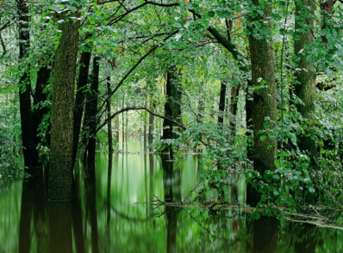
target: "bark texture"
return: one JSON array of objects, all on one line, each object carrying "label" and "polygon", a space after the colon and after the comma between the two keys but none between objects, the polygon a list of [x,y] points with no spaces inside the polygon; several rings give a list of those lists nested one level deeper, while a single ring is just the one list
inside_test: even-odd
[{"label": "bark texture", "polygon": [[[270,17],[272,9],[271,8],[271,4],[268,4],[263,10],[263,14],[261,17],[257,12],[252,21],[265,32],[267,31],[267,34],[261,34],[258,32],[250,30],[249,43],[251,59],[252,83],[253,90],[252,99],[248,104],[248,119],[252,127],[254,135],[253,152],[250,153],[250,157],[254,162],[256,169],[262,172],[267,169],[273,169],[275,165],[274,166],[276,147],[276,141],[267,136],[266,138],[261,138],[261,131],[265,130],[264,125],[267,118],[273,122],[277,121],[277,93],[274,69],[275,64],[274,60],[274,56],[271,38],[271,28]],[[254,0],[253,4],[259,8],[259,0]]]},{"label": "bark texture", "polygon": [[[247,104],[247,110],[248,122],[253,132],[253,143],[248,152],[249,159],[254,162],[254,168],[258,171],[262,173],[267,170],[273,170],[275,167],[275,160],[277,144],[275,140],[267,134],[263,133],[266,129],[265,125],[267,120],[272,124],[277,120],[277,91],[274,70],[274,53],[273,53],[270,16],[272,11],[271,3],[267,4],[262,7],[258,0],[251,1],[259,11],[251,13],[249,31],[249,44],[251,60],[252,82],[251,81],[252,95]],[[248,202],[253,205],[257,204],[258,198],[257,194],[254,190],[248,189]],[[261,134],[264,134],[263,138],[261,138]]]},{"label": "bark texture", "polygon": [[48,196],[50,200],[57,201],[66,201],[71,199],[72,193],[73,168],[72,155],[73,140],[74,96],[75,86],[76,66],[79,36],[79,24],[71,19],[65,14],[65,20],[61,27],[62,33],[59,45],[56,52],[55,60],[52,72],[52,85],[53,89],[52,104],[51,129],[51,144],[50,165],[48,175]]}]

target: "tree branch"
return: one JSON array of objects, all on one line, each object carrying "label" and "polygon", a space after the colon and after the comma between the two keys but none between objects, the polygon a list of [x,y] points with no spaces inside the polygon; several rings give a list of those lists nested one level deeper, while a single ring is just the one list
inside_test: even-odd
[{"label": "tree branch", "polygon": [[185,129],[187,128],[183,125],[177,122],[159,114],[158,114],[147,108],[142,106],[136,106],[138,107],[132,106],[134,107],[127,107],[120,110],[112,114],[110,118],[108,118],[102,123],[98,126],[97,131],[97,132],[106,125],[108,121],[113,119],[114,118],[118,115],[124,112],[129,111],[137,111],[142,110],[140,111],[145,111],[154,116],[162,119],[167,120],[176,126],[177,126],[183,129]]}]

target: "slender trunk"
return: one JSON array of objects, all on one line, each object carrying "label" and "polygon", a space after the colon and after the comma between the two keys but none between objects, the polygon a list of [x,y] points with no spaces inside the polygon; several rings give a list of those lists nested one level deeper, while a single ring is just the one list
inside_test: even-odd
[{"label": "slender trunk", "polygon": [[[26,172],[30,174],[34,173],[33,169],[37,164],[38,157],[35,144],[33,119],[33,115],[31,105],[31,93],[30,74],[29,67],[25,67],[28,68],[24,70],[20,77],[19,84],[19,96],[20,110],[21,130],[23,149],[24,161],[26,168],[27,166]],[[19,35],[19,60],[20,62],[24,61],[27,57],[30,46],[29,19],[29,11],[28,4],[26,0],[17,0],[17,6],[19,18],[19,23],[18,27]]]},{"label": "slender trunk", "polygon": [[51,141],[50,164],[48,175],[48,196],[50,200],[55,200],[62,201],[71,199],[72,195],[73,164],[72,160],[73,132],[73,115],[74,97],[77,55],[79,38],[79,23],[73,20],[66,14],[65,21],[61,26],[62,33],[56,53],[54,65],[52,72],[52,85],[53,89],[52,102],[51,129]]},{"label": "slender trunk", "polygon": [[93,63],[92,80],[91,84],[90,89],[86,96],[85,116],[84,123],[84,130],[86,141],[87,165],[88,169],[86,173],[90,178],[95,178],[95,165],[96,143],[96,139],[97,117],[98,101],[99,79],[99,58],[94,56]]},{"label": "slender trunk", "polygon": [[119,147],[120,139],[120,118],[121,117],[117,116],[114,121],[114,126],[115,130],[114,135],[115,139],[114,137],[116,147],[116,151],[118,151]]},{"label": "slender trunk", "polygon": [[235,86],[231,88],[230,96],[231,96],[230,102],[230,106],[229,111],[230,111],[229,116],[230,114],[229,120],[229,124],[232,130],[232,134],[235,135],[236,125],[236,120],[238,107],[239,93],[239,87]]},{"label": "slender trunk", "polygon": [[177,122],[181,122],[181,98],[182,94],[181,89],[179,78],[180,74],[175,65],[173,65],[167,70],[166,91],[165,116],[166,119],[163,122],[163,134],[162,139],[175,139],[178,135],[176,131],[177,127],[173,123],[172,121]]},{"label": "slender trunk", "polygon": [[75,101],[74,110],[74,115],[73,138],[73,163],[75,163],[78,148],[82,118],[84,107],[85,95],[85,91],[87,87],[88,82],[89,70],[91,55],[90,51],[85,51],[87,52],[82,52],[80,58],[80,65],[77,84]]},{"label": "slender trunk", "polygon": [[218,114],[218,123],[219,127],[223,127],[224,119],[225,108],[226,96],[226,88],[227,84],[223,81],[221,82],[220,91],[219,103]]},{"label": "slender trunk", "polygon": [[[263,132],[271,128],[277,119],[277,93],[274,70],[274,56],[272,42],[272,25],[270,21],[272,9],[271,2],[262,7],[258,0],[253,0],[252,3],[257,8],[256,12],[252,13],[249,30],[249,43],[251,60],[252,80],[252,85],[258,87],[258,89],[253,89],[252,99],[248,103],[247,107],[248,121],[253,131],[253,143],[248,152],[249,158],[254,164],[254,168],[261,173],[275,168],[275,160],[277,144],[275,140],[266,133]],[[256,191],[248,188],[248,201],[253,205],[257,204],[258,198]],[[257,34],[254,29],[255,25],[263,30],[263,34]]]},{"label": "slender trunk", "polygon": [[[154,116],[150,113],[149,112],[148,127],[148,143],[149,151],[151,154],[153,150],[154,134],[155,129],[154,128],[155,120]],[[154,111],[155,110],[155,106],[154,104],[150,102],[150,110]]]},{"label": "slender trunk", "polygon": [[[110,209],[110,203],[111,183],[112,170],[113,162],[113,139],[112,126],[112,122],[113,121],[109,120],[107,125],[108,135],[108,170],[107,181],[108,179],[107,186],[107,195],[108,213]],[[111,100],[110,96],[109,96],[106,102],[107,112],[107,118],[110,118],[112,113],[111,112]],[[111,85],[110,81],[111,81],[110,75],[108,75],[106,79],[107,93],[108,95],[110,94],[111,90]],[[108,223],[109,221],[109,216],[108,218]]]},{"label": "slender trunk", "polygon": [[39,138],[39,128],[44,119],[44,117],[48,114],[49,110],[46,105],[43,104],[48,100],[48,98],[45,89],[47,86],[50,78],[51,70],[49,66],[44,66],[39,69],[39,70],[37,74],[37,79],[35,91],[34,102],[34,130],[35,144],[36,148],[40,143],[44,143],[49,146],[50,142],[50,124],[46,130],[45,135],[44,133],[45,140]]},{"label": "slender trunk", "polygon": [[[121,135],[122,139],[121,137],[122,141],[122,151],[124,154],[125,150],[125,115],[126,114],[122,113],[121,124],[121,131],[122,137]],[[125,104],[125,96],[124,94],[122,101],[122,108],[124,108]]]}]

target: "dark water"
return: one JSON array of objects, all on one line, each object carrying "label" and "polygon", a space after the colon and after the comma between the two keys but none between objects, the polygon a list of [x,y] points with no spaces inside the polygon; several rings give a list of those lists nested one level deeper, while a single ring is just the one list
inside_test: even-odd
[{"label": "dark water", "polygon": [[[287,222],[283,219],[263,218],[255,220],[244,212],[234,208],[218,209],[213,211],[193,205],[181,206],[175,203],[187,202],[193,194],[193,190],[198,184],[198,172],[201,168],[201,161],[193,156],[175,157],[174,162],[168,156],[162,157],[142,154],[140,144],[131,143],[129,146],[130,154],[115,156],[110,185],[108,179],[106,152],[99,152],[97,160],[97,175],[96,182],[79,182],[80,187],[75,188],[75,199],[72,204],[52,203],[45,203],[44,196],[36,182],[24,184],[20,182],[14,183],[0,190],[0,253],[24,252],[150,252],[288,252],[305,253],[310,252],[343,252],[343,233],[340,229],[324,228],[306,224]],[[237,202],[244,202],[244,190],[238,179]]]}]

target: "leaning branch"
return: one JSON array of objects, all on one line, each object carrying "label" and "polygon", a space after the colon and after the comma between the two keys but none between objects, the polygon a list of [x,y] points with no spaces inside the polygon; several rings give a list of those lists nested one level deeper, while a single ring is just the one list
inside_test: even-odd
[{"label": "leaning branch", "polygon": [[145,107],[140,106],[136,107],[132,106],[134,107],[127,107],[120,110],[114,113],[101,124],[99,126],[98,125],[97,132],[103,128],[108,122],[109,121],[113,119],[118,115],[124,112],[131,111],[145,111],[154,116],[168,121],[175,125],[176,126],[180,127],[182,129],[186,129],[186,127],[178,122],[175,121],[170,119],[170,118],[164,116],[156,113],[149,109]]}]

